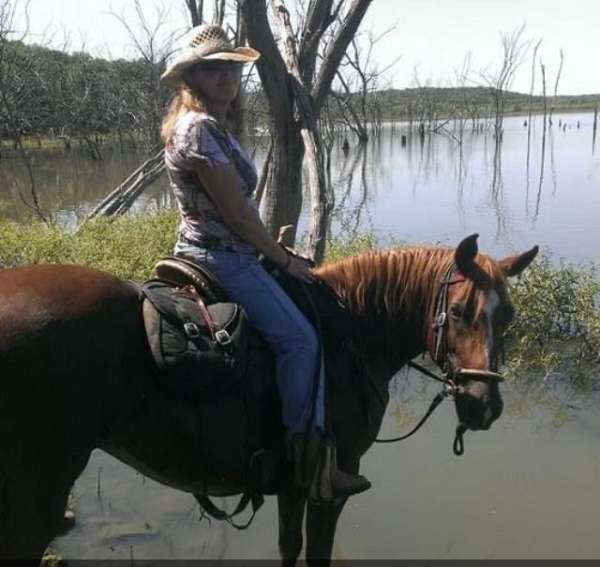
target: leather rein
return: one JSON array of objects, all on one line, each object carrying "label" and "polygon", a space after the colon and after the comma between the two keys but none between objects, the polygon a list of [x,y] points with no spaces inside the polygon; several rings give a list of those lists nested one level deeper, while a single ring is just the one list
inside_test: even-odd
[{"label": "leather rein", "polygon": [[[436,308],[433,325],[433,346],[428,350],[433,351],[432,359],[442,371],[442,376],[438,375],[419,364],[412,361],[407,365],[428,377],[442,383],[443,387],[442,391],[435,396],[425,414],[412,430],[406,434],[399,437],[384,439],[373,439],[374,443],[387,444],[398,442],[407,439],[419,431],[435,410],[445,399],[454,399],[460,392],[460,387],[457,379],[464,377],[470,380],[491,381],[502,382],[505,378],[499,373],[493,370],[465,368],[455,368],[450,358],[447,332],[448,314],[448,299],[450,286],[467,280],[454,264],[451,264],[440,283],[436,299]],[[464,453],[464,441],[463,437],[468,428],[459,422],[456,431],[453,446],[454,454],[461,457]]]}]

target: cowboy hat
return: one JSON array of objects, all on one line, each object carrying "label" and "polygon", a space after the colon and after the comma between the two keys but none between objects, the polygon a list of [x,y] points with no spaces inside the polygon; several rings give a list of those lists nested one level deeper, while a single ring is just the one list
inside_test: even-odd
[{"label": "cowboy hat", "polygon": [[192,29],[189,34],[189,40],[186,47],[175,57],[161,77],[162,82],[171,86],[177,86],[181,81],[182,72],[187,68],[202,61],[211,61],[218,60],[239,62],[243,63],[256,61],[260,56],[259,52],[249,47],[234,47],[221,27],[214,25],[202,24]]}]

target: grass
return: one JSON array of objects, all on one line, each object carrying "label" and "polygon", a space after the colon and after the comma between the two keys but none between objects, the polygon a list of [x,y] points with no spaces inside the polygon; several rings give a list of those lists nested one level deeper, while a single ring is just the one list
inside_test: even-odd
[{"label": "grass", "polygon": [[[599,380],[600,344],[600,280],[595,266],[552,265],[549,256],[542,256],[516,281],[511,282],[511,296],[518,315],[507,333],[507,374],[510,378],[545,380],[558,376],[584,388]],[[160,257],[171,253],[176,237],[178,218],[176,210],[124,217],[113,220],[101,219],[88,224],[77,234],[35,223],[25,225],[9,222],[0,222],[0,265],[16,266],[34,263],[75,263],[107,271],[126,279],[142,281],[151,277],[154,264]],[[351,239],[333,239],[328,244],[326,261],[333,261],[368,250],[380,249],[382,242],[372,234],[364,234]],[[398,242],[386,241],[386,246],[399,246]]]},{"label": "grass", "polygon": [[163,256],[171,253],[175,242],[178,221],[177,212],[171,210],[166,212],[136,216],[128,216],[115,219],[102,219],[89,223],[77,234],[71,234],[59,228],[46,226],[37,222],[26,225],[0,221],[0,264],[7,266],[17,266],[35,263],[56,263],[79,264],[107,271],[123,278],[142,281],[152,276],[153,263]]}]

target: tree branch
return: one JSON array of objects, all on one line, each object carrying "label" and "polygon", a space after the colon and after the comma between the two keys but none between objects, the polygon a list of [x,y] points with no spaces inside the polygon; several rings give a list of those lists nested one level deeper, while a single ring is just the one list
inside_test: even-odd
[{"label": "tree branch", "polygon": [[260,51],[263,56],[258,60],[256,65],[268,100],[273,117],[276,122],[284,122],[290,113],[291,103],[287,94],[287,70],[274,38],[269,24],[266,7],[266,0],[241,0],[242,8],[249,44]]},{"label": "tree branch", "polygon": [[349,45],[357,31],[372,1],[373,0],[354,0],[352,5],[349,11],[337,32],[336,36],[329,46],[312,93],[313,97],[315,113],[318,115],[331,88],[332,83],[342,59]]}]

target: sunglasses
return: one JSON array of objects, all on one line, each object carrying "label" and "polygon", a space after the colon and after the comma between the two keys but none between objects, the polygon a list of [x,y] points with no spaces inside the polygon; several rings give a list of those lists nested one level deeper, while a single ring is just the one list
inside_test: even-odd
[{"label": "sunglasses", "polygon": [[214,73],[218,73],[233,72],[237,73],[241,71],[245,63],[240,62],[230,61],[205,61],[194,65],[194,68],[203,72]]}]

